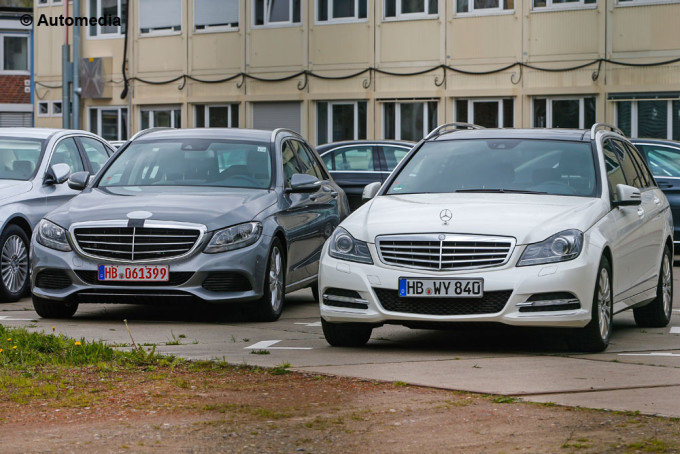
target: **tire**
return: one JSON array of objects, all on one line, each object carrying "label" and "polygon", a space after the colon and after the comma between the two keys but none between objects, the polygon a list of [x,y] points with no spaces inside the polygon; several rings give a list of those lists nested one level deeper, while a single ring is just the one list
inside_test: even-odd
[{"label": "tire", "polygon": [[331,323],[326,321],[322,318],[321,320],[322,328],[325,338],[330,345],[336,347],[360,347],[365,345],[371,337],[373,326],[369,324],[355,323]]},{"label": "tire", "polygon": [[74,301],[56,301],[43,298],[33,295],[32,297],[34,309],[42,318],[63,319],[67,319],[72,317],[78,309],[78,303]]},{"label": "tire", "polygon": [[655,299],[647,305],[633,309],[634,317],[636,323],[638,327],[665,327],[670,323],[672,311],[673,299],[673,265],[671,253],[669,248],[665,246],[661,262],[659,280],[657,286],[657,295]]},{"label": "tire", "polygon": [[17,301],[27,294],[30,285],[29,272],[29,242],[28,237],[23,229],[16,225],[10,225],[4,230],[0,236],[0,298],[2,301],[9,302]]},{"label": "tire", "polygon": [[314,301],[318,303],[320,301],[319,297],[319,293],[318,282],[311,286],[311,288]]},{"label": "tire", "polygon": [[574,333],[570,341],[570,346],[577,350],[587,352],[602,352],[608,347],[611,336],[612,329],[613,309],[613,297],[611,265],[606,257],[602,257],[597,274],[592,306],[591,319],[589,323],[583,328]]},{"label": "tire", "polygon": [[282,312],[285,298],[285,279],[286,261],[282,246],[278,239],[274,239],[270,250],[266,268],[262,298],[256,302],[256,306],[254,314],[257,321],[268,322],[272,322],[278,320]]}]

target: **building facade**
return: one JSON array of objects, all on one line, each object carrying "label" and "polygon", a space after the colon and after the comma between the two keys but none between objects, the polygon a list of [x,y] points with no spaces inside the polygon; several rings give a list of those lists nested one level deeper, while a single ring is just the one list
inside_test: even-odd
[{"label": "building facade", "polygon": [[[112,140],[122,140],[141,129],[152,126],[293,128],[316,144],[345,139],[418,139],[439,124],[456,120],[501,127],[588,127],[596,121],[614,123],[633,137],[680,138],[680,0],[83,0],[80,17],[120,16],[122,24],[100,23],[81,28],[80,54],[89,70],[81,71],[81,126]],[[61,127],[61,45],[72,38],[68,27],[35,25],[36,126]],[[36,0],[34,11],[36,22],[41,14],[53,17],[66,14],[64,0]]]},{"label": "building facade", "polygon": [[32,9],[13,5],[9,2],[8,6],[0,6],[0,127],[29,127],[33,125],[33,108],[31,102],[31,30],[20,23],[20,17],[25,14],[32,14]]}]

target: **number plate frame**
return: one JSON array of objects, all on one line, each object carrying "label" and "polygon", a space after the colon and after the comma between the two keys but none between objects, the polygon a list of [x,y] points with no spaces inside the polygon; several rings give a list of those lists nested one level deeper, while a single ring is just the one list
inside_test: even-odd
[{"label": "number plate frame", "polygon": [[[98,265],[98,281],[103,282],[169,282],[169,265],[108,265]],[[157,274],[154,273],[154,270],[158,270]],[[108,275],[106,270],[109,270]]]},{"label": "number plate frame", "polygon": [[[449,298],[463,298],[478,299],[484,296],[484,278],[444,278],[440,279],[411,277],[399,277],[398,282],[399,297]],[[409,293],[409,283],[413,283],[415,288],[418,288],[417,283],[421,283],[421,287],[422,293]],[[455,294],[456,284],[460,281],[462,290],[460,294]],[[465,291],[467,285],[469,285],[469,291]],[[443,284],[449,283],[448,287]],[[427,293],[428,288],[431,293]],[[438,292],[437,287],[440,289]]]}]

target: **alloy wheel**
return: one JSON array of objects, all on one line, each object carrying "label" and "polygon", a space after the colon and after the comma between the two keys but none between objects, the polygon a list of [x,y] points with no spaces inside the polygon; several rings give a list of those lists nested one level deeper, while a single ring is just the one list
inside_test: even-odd
[{"label": "alloy wheel", "polygon": [[17,293],[24,287],[28,272],[28,253],[23,240],[17,235],[12,235],[4,243],[0,257],[0,270],[3,284],[7,290],[12,293]]},{"label": "alloy wheel", "polygon": [[670,260],[668,254],[664,253],[662,271],[662,288],[663,308],[664,314],[670,314],[671,310],[672,302],[672,273],[671,269]]},{"label": "alloy wheel", "polygon": [[611,295],[609,274],[606,268],[602,268],[599,277],[599,289],[597,297],[598,301],[599,317],[599,330],[602,341],[608,339],[611,328],[612,319],[611,306]]},{"label": "alloy wheel", "polygon": [[278,247],[273,247],[270,257],[269,281],[270,299],[271,305],[274,312],[278,312],[281,308],[283,297],[283,266],[281,253]]}]

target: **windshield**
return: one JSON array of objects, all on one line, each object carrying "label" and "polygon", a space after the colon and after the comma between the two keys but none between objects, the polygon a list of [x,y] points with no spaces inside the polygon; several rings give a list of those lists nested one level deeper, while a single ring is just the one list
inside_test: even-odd
[{"label": "windshield", "polygon": [[39,161],[43,145],[43,140],[33,139],[7,138],[0,137],[0,179],[25,180],[29,180],[33,175]]},{"label": "windshield", "polygon": [[594,196],[596,188],[595,168],[590,143],[549,140],[513,139],[488,139],[484,140],[456,140],[425,143],[394,178],[386,193],[393,194],[471,192],[513,192],[561,195]]},{"label": "windshield", "polygon": [[122,186],[207,186],[253,188],[267,189],[271,184],[271,157],[268,143],[205,139],[174,139],[172,140],[140,141],[132,143],[120,154],[106,171],[99,182],[99,187]]}]

